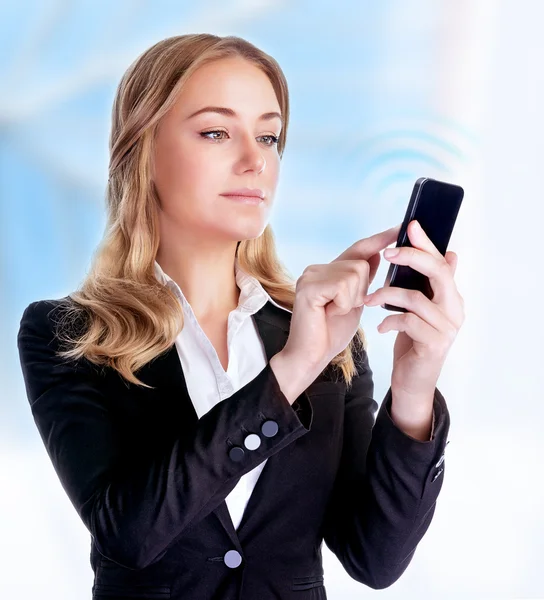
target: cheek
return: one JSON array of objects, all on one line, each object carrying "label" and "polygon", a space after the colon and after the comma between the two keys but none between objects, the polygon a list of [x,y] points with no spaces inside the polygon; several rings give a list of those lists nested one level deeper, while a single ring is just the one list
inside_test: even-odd
[{"label": "cheek", "polygon": [[162,141],[161,145],[156,148],[155,159],[155,181],[160,195],[166,201],[168,197],[177,197],[181,194],[188,196],[193,192],[204,190],[210,186],[210,180],[213,175],[213,171],[210,167],[211,159],[205,149],[197,144],[192,144],[187,140],[174,140],[170,139]]},{"label": "cheek", "polygon": [[275,192],[278,184],[280,173],[280,160],[277,156],[267,161],[266,186],[275,197]]},{"label": "cheek", "polygon": [[269,166],[270,170],[270,178],[275,187],[278,182],[280,170],[280,160],[278,156],[275,156],[273,160],[271,162]]}]

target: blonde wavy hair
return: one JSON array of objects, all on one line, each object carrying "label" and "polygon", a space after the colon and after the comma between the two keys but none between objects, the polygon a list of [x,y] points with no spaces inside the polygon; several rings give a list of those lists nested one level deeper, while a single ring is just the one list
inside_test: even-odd
[{"label": "blonde wavy hair", "polygon": [[[260,68],[271,81],[283,115],[284,125],[279,137],[278,150],[281,158],[285,145],[289,114],[289,101],[287,81],[278,63],[271,57],[244,39],[233,36],[222,37],[210,34],[187,34],[164,39],[143,52],[128,68],[118,86],[112,110],[109,175],[106,192],[107,214],[106,231],[94,254],[90,269],[79,289],[67,296],[73,301],[68,303],[59,322],[65,332],[56,334],[68,344],[68,349],[58,353],[65,358],[75,359],[85,358],[96,365],[104,365],[115,369],[129,382],[150,388],[134,374],[144,365],[172,347],[184,324],[182,306],[172,291],[157,280],[154,270],[154,263],[159,244],[158,212],[159,198],[151,177],[155,133],[160,120],[175,102],[186,81],[195,70],[207,63],[229,57],[242,57]],[[295,297],[295,282],[277,256],[273,231],[269,224],[258,238],[239,241],[236,253],[240,268],[257,279],[275,301],[292,311]],[[348,387],[357,371],[353,351],[358,342],[366,348],[364,331],[360,326],[350,344],[330,362],[340,368]],[[85,322],[85,327],[75,338],[69,334],[70,325]]]}]

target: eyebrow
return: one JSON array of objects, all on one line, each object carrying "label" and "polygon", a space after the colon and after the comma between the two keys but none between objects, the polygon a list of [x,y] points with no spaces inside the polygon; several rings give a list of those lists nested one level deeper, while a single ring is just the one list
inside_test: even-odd
[{"label": "eyebrow", "polygon": [[[232,109],[224,107],[208,106],[198,110],[187,117],[187,120],[205,112],[209,112],[216,113],[229,117],[238,117],[237,113]],[[283,124],[283,120],[281,114],[277,112],[268,112],[263,114],[259,117],[259,121],[260,120],[268,121],[278,117]]]}]

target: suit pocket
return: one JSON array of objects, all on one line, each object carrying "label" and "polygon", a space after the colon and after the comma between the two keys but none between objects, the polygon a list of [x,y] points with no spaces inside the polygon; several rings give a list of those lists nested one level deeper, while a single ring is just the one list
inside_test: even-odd
[{"label": "suit pocket", "polygon": [[292,591],[302,591],[307,590],[313,588],[320,587],[324,586],[324,579],[323,575],[311,575],[313,576],[301,577],[297,577],[293,578],[291,588]]},{"label": "suit pocket", "polygon": [[93,588],[93,600],[105,599],[110,600],[120,599],[127,600],[136,599],[140,600],[145,599],[169,599],[171,596],[170,586],[156,586],[142,585],[122,586],[110,584],[95,584]]}]

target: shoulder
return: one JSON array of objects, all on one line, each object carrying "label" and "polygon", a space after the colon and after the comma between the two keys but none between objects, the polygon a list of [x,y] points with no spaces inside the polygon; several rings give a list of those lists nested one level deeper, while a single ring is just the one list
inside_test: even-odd
[{"label": "shoulder", "polygon": [[57,330],[57,326],[65,310],[72,308],[77,304],[68,296],[58,299],[44,299],[34,301],[27,305],[22,314],[20,321],[18,336],[19,341],[26,332],[30,332],[42,336],[49,338],[53,338]]},{"label": "shoulder", "polygon": [[22,319],[28,318],[33,319],[43,319],[48,317],[51,312],[60,307],[68,304],[72,302],[69,296],[59,299],[46,299],[34,301],[27,305],[23,312]]},{"label": "shoulder", "polygon": [[58,310],[65,306],[69,306],[73,303],[69,296],[59,299],[46,299],[34,301],[27,305],[22,314],[21,320],[21,324],[25,323],[38,324],[44,324],[54,318],[54,317]]}]

